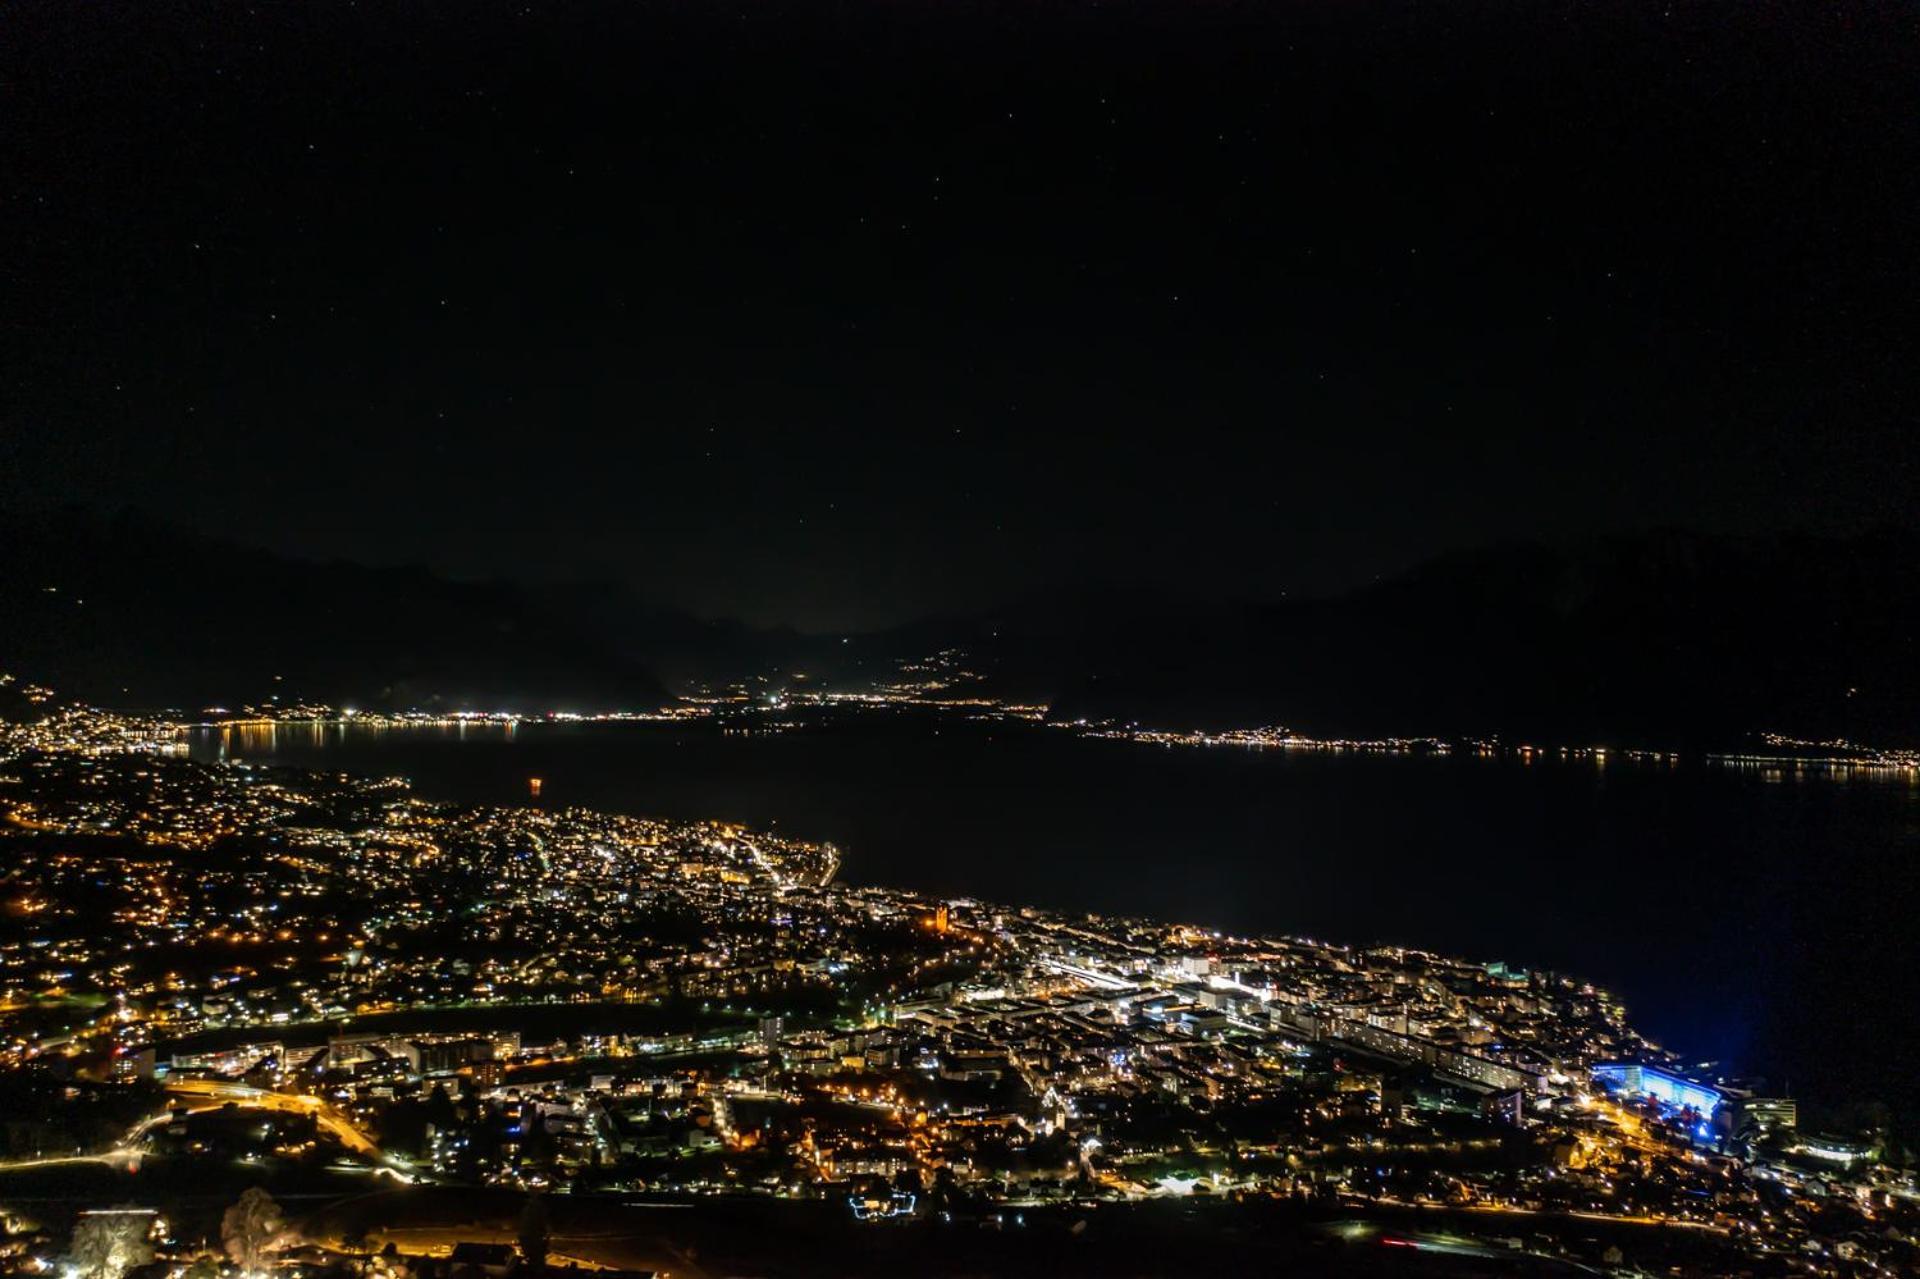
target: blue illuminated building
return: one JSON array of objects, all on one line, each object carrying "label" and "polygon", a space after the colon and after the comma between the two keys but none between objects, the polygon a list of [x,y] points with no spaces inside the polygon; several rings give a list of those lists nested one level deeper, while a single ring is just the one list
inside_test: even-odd
[{"label": "blue illuminated building", "polygon": [[851,1195],[848,1201],[855,1218],[862,1221],[877,1221],[911,1216],[914,1210],[917,1197],[913,1194],[895,1190],[885,1196],[871,1195]]},{"label": "blue illuminated building", "polygon": [[1637,1063],[1611,1063],[1594,1066],[1592,1073],[1595,1080],[1608,1092],[1636,1098],[1650,1095],[1671,1110],[1694,1110],[1704,1117],[1711,1117],[1724,1098],[1719,1090],[1661,1069]]}]

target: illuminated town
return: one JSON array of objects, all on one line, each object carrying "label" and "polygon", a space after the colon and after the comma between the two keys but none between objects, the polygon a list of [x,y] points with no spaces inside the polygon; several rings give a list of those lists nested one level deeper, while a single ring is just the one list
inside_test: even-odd
[{"label": "illuminated town", "polygon": [[[1032,723],[1079,737],[1172,748],[1202,748],[1344,754],[1460,755],[1520,761],[1573,760],[1604,766],[1608,761],[1671,766],[1686,760],[1716,767],[1920,776],[1920,751],[1838,740],[1814,741],[1771,732],[1755,735],[1749,748],[1737,752],[1618,748],[1589,744],[1545,744],[1481,738],[1408,735],[1364,738],[1322,736],[1280,725],[1201,729],[1052,716],[1048,705],[1007,700],[987,692],[987,681],[963,649],[949,648],[924,657],[898,661],[889,673],[862,684],[836,684],[795,673],[759,676],[722,688],[701,687],[658,708],[588,713],[552,711],[539,715],[502,711],[386,713],[300,702],[205,708],[192,723],[226,733],[273,732],[284,727],[378,729],[490,726],[512,729],[522,724],[715,722],[758,734],[801,728],[823,716],[894,712],[957,716],[970,721]],[[183,751],[176,722],[155,720],[113,729],[148,732],[156,748]],[[52,722],[42,731],[57,735],[62,724]],[[51,691],[35,686],[37,696],[51,697]]]},{"label": "illuminated town", "polygon": [[[27,687],[32,712],[0,738],[0,913],[1,1262],[10,1272],[110,1279],[147,1265],[170,1274],[442,1271],[451,1252],[477,1266],[538,1265],[542,1248],[594,1269],[729,1274],[667,1244],[604,1246],[543,1222],[530,1240],[521,1204],[760,1203],[831,1215],[849,1230],[1060,1231],[1160,1205],[1281,1213],[1329,1248],[1568,1261],[1617,1270],[1875,1274],[1915,1264],[1920,1192],[1871,1142],[1801,1131],[1793,1100],[1697,1074],[1636,1032],[1609,993],[1560,974],[1297,938],[1235,937],[1160,921],[1069,915],[839,882],[836,850],[718,823],[677,824],[573,809],[457,806],[425,801],[402,780],[184,759],[177,724],[78,707]],[[218,1166],[220,1185],[298,1187],[300,1211],[254,1197],[274,1228],[243,1239],[172,1204],[174,1170]],[[445,1195],[464,1186],[500,1211],[449,1219]],[[93,1178],[86,1212],[48,1191],[78,1170]]]},{"label": "illuminated town", "polygon": [[27,3],[0,18],[6,246],[0,391],[0,1279],[1920,1279],[1920,4],[1056,2]]}]

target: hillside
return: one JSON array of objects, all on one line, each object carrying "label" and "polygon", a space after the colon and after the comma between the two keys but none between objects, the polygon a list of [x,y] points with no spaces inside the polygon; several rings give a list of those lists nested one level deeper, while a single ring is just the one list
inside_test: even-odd
[{"label": "hillside", "polygon": [[646,602],[619,582],[531,586],[448,581],[423,569],[304,563],[210,539],[137,515],[106,521],[70,514],[5,524],[7,554],[0,556],[0,667],[110,705],[191,709],[277,697],[381,708],[585,710],[655,706],[672,694],[765,676],[775,688],[803,670],[813,686],[860,688],[888,679],[900,662],[955,648],[983,679],[966,691],[1052,705],[1055,717],[1115,718],[1171,728],[1282,723],[1319,735],[1498,735],[1511,740],[1686,746],[1730,745],[1762,729],[1902,746],[1920,740],[1920,545],[1912,534],[1734,539],[1670,532],[1558,547],[1517,543],[1450,555],[1347,596],[1273,603],[1211,602],[1141,590],[1085,589],[1047,593],[978,616],[931,619],[871,634],[837,638],[703,620]]},{"label": "hillside", "polygon": [[1060,635],[1058,714],[1120,717],[1179,724],[1269,719],[1323,734],[1499,734],[1511,740],[1666,745],[1721,745],[1762,729],[1901,745],[1920,738],[1920,547],[1912,535],[1883,533],[1847,539],[1796,537],[1744,540],[1668,533],[1607,540],[1567,549],[1517,544],[1446,557],[1350,596],[1300,603],[1180,609],[1107,627],[1081,622]]},{"label": "hillside", "polygon": [[650,669],[527,592],[506,584],[451,582],[421,569],[304,563],[197,536],[153,519],[130,514],[108,521],[67,513],[28,519],[15,516],[0,527],[0,666],[110,706],[194,709],[281,697],[378,708],[592,709],[657,705],[665,695]]}]

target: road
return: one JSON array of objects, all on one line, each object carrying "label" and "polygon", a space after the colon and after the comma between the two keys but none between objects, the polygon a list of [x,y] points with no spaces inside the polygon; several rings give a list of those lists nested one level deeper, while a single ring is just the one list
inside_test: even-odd
[{"label": "road", "polygon": [[[581,1233],[557,1228],[549,1238],[549,1266],[576,1265],[585,1270],[610,1269],[649,1271],[675,1279],[710,1279],[709,1275],[684,1252],[650,1229],[613,1229]],[[508,1226],[464,1226],[458,1227],[393,1225],[368,1232],[365,1246],[376,1251],[390,1241],[402,1255],[446,1257],[459,1242],[516,1243],[518,1231]]]},{"label": "road", "polygon": [[[230,1104],[313,1117],[319,1129],[351,1151],[417,1178],[417,1171],[384,1153],[373,1139],[321,1098],[309,1095],[281,1093],[217,1080],[201,1079],[173,1079],[164,1084],[165,1092],[184,1103],[189,1111],[211,1110]],[[67,1164],[137,1165],[144,1153],[144,1140],[150,1131],[169,1122],[172,1114],[164,1111],[136,1123],[113,1149],[91,1154],[0,1161],[0,1171],[56,1166]]]},{"label": "road", "polygon": [[323,1099],[305,1094],[290,1094],[208,1079],[173,1079],[164,1085],[170,1095],[206,1100],[209,1108],[230,1103],[313,1117],[320,1129],[354,1152],[371,1158],[385,1160],[385,1156],[374,1141]]}]

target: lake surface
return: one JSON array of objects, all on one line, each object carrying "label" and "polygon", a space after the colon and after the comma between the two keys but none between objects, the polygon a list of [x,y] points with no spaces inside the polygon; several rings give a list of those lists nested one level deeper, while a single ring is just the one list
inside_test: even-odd
[{"label": "lake surface", "polygon": [[1245,933],[1286,933],[1360,944],[1382,941],[1572,973],[1616,991],[1639,1027],[1698,1059],[1721,1059],[1814,1102],[1880,1098],[1920,1112],[1920,790],[1910,774],[1808,773],[1776,769],[1171,748],[1080,738],[1038,727],[874,721],[766,735],[725,732],[711,724],[547,725],[389,730],[310,728],[197,733],[194,754],[406,776],[429,798],[527,804],[529,776],[543,778],[542,806],[578,805],[677,818],[729,818],[840,846],[845,880],[1051,907],[1151,915]]}]

